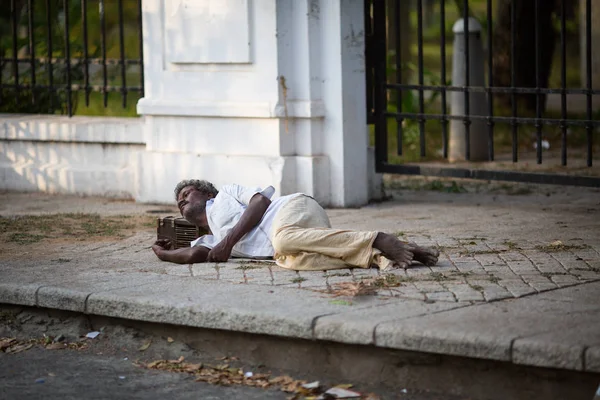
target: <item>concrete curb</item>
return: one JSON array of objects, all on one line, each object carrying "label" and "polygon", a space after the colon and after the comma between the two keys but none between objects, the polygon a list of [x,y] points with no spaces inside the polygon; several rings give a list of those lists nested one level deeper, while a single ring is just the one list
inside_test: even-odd
[{"label": "concrete curb", "polygon": [[375,297],[358,298],[352,306],[333,300],[324,300],[322,296],[310,291],[286,287],[231,284],[157,274],[128,274],[83,285],[77,281],[51,285],[8,283],[0,284],[0,303],[44,307],[133,320],[193,327],[272,335],[294,339],[324,340],[349,344],[372,345],[385,348],[503,361],[524,365],[600,373],[600,308],[595,303],[596,294],[600,292],[600,282],[557,290],[532,297],[485,304],[443,303],[428,304],[417,300],[395,299],[382,300]]}]

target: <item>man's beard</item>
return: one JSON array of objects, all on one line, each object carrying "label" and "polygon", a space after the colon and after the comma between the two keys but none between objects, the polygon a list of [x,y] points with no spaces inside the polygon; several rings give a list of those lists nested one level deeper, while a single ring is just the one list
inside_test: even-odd
[{"label": "man's beard", "polygon": [[198,222],[199,216],[201,216],[205,211],[206,207],[206,203],[204,202],[199,202],[187,208],[186,209],[183,214],[183,217],[189,222],[196,225]]}]

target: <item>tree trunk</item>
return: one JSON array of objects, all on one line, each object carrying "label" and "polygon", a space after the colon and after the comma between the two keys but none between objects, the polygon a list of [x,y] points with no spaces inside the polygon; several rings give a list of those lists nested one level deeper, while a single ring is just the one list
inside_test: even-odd
[{"label": "tree trunk", "polygon": [[[515,56],[514,86],[524,88],[534,88],[538,82],[536,78],[536,44],[535,1],[500,0],[497,4],[497,14],[493,35],[493,85],[499,87],[512,87],[511,74],[512,57]],[[552,23],[552,17],[557,8],[555,0],[543,0],[538,2],[538,49],[539,53],[538,76],[540,88],[547,88],[551,71],[553,56],[557,35]],[[528,112],[533,113],[536,109],[536,94],[522,94],[517,96],[517,103],[525,107]],[[511,95],[495,95],[499,102],[507,106],[511,105]],[[511,27],[511,1],[515,1],[515,9],[516,25]],[[511,28],[515,29],[515,54],[512,54],[511,37]],[[546,95],[539,95],[543,112],[545,105]]]}]

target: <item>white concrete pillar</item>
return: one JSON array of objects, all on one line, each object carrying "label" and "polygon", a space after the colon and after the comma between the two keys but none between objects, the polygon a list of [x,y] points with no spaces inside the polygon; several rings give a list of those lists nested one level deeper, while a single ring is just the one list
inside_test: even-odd
[{"label": "white concrete pillar", "polygon": [[138,112],[145,117],[144,129],[147,146],[139,155],[137,200],[147,202],[172,202],[172,187],[182,178],[208,179],[218,186],[234,182],[244,185],[275,186],[279,195],[301,191],[313,196],[323,204],[331,206],[357,206],[367,203],[368,197],[367,162],[363,12],[360,0],[143,0],[145,97],[138,102]]}]

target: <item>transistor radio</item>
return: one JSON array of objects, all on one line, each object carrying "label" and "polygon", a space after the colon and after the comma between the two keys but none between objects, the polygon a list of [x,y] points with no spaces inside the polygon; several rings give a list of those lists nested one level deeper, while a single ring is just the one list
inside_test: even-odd
[{"label": "transistor radio", "polygon": [[175,249],[186,247],[190,247],[190,242],[207,233],[202,229],[192,224],[182,217],[176,217],[170,216],[157,219],[157,239],[170,239]]}]

